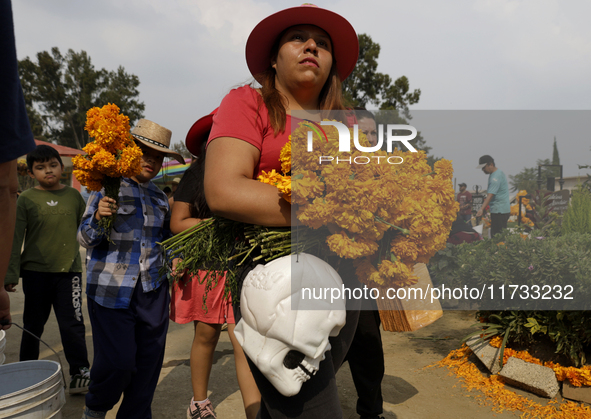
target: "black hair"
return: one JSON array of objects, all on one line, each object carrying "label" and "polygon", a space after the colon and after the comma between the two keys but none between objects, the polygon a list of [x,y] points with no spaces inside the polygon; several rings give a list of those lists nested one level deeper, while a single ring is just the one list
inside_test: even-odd
[{"label": "black hair", "polygon": [[34,150],[27,154],[26,160],[27,162],[27,167],[30,172],[33,172],[33,167],[35,163],[51,161],[50,160],[55,157],[63,168],[63,163],[59,154],[56,149],[48,145],[38,145]]},{"label": "black hair", "polygon": [[371,119],[375,121],[375,115],[371,112],[367,110],[363,107],[354,107],[355,115],[357,119],[357,120],[364,119]]},{"label": "black hair", "polygon": [[195,167],[196,182],[195,191],[190,209],[192,217],[202,219],[212,217],[213,214],[209,208],[205,198],[204,185],[205,163],[205,158],[207,141],[203,141],[200,147],[199,157],[190,165]]},{"label": "black hair", "polygon": [[169,186],[167,186],[163,188],[163,192],[167,194],[173,191],[172,190]]}]

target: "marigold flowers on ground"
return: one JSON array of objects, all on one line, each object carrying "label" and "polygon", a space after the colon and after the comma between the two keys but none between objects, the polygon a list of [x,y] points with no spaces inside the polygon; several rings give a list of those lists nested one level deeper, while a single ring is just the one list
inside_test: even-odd
[{"label": "marigold flowers on ground", "polygon": [[469,392],[476,391],[481,393],[479,397],[483,404],[491,406],[494,412],[499,413],[506,411],[512,411],[521,412],[521,418],[528,419],[540,418],[549,419],[570,419],[591,417],[591,409],[588,405],[567,401],[560,403],[555,400],[551,400],[545,406],[518,394],[505,387],[502,377],[495,375],[488,377],[482,374],[476,365],[469,360],[472,351],[464,344],[461,348],[451,351],[446,358],[438,362],[436,366],[445,367],[458,377],[463,380],[463,385]]}]

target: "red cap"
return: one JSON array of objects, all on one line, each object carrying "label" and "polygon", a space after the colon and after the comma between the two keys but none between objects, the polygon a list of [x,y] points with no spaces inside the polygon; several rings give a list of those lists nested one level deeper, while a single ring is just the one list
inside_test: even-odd
[{"label": "red cap", "polygon": [[185,142],[187,148],[192,155],[199,157],[202,143],[207,141],[213,124],[213,117],[217,112],[219,108],[217,108],[209,114],[197,120],[192,126],[187,134]]}]

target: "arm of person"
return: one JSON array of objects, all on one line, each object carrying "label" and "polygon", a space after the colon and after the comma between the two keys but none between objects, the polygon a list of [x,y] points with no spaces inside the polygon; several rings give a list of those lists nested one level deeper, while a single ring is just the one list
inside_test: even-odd
[{"label": "arm of person", "polygon": [[[0,205],[0,228],[5,238],[0,241],[0,320],[9,323],[11,322],[10,307],[10,300],[7,292],[5,288],[5,276],[8,269],[13,241],[14,227],[15,227],[16,197],[18,187],[17,174],[17,160],[13,160],[0,163],[0,201],[3,205]],[[0,325],[0,330],[10,328],[10,324],[4,325]]]},{"label": "arm of person", "polygon": [[98,222],[102,217],[111,215],[117,212],[117,208],[116,201],[111,198],[103,197],[101,193],[93,193],[90,197],[78,231],[77,238],[78,242],[84,247],[88,249],[92,248],[98,245],[105,237],[103,229],[99,226]]},{"label": "arm of person", "polygon": [[15,291],[14,287],[18,284],[20,275],[21,253],[23,241],[24,241],[27,227],[27,211],[25,201],[26,197],[20,197],[17,202],[16,221],[14,230],[10,260],[5,280],[5,289],[10,292]]},{"label": "arm of person", "polygon": [[477,212],[476,217],[481,217],[485,208],[489,205],[490,201],[494,198],[495,195],[491,193],[489,193],[485,199],[482,205],[480,210]]},{"label": "arm of person", "polygon": [[260,151],[254,146],[240,139],[228,137],[222,137],[212,140],[207,149],[205,164],[205,179],[204,184],[206,200],[210,209],[213,213],[230,219],[247,223],[268,226],[289,226],[291,222],[291,207],[274,186],[262,183],[252,178],[260,157]]},{"label": "arm of person", "polygon": [[176,201],[172,211],[170,224],[170,228],[173,234],[177,234],[182,232],[196,225],[202,221],[202,219],[191,217],[191,206],[188,202]]}]

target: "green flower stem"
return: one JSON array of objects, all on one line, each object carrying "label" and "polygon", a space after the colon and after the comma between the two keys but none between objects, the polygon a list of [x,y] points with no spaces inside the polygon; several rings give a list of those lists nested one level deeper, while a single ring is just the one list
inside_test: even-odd
[{"label": "green flower stem", "polygon": [[380,217],[376,216],[375,219],[377,221],[387,225],[399,231],[403,234],[405,235],[409,235],[410,233],[411,232],[407,229],[402,228],[392,224],[384,220]]}]

